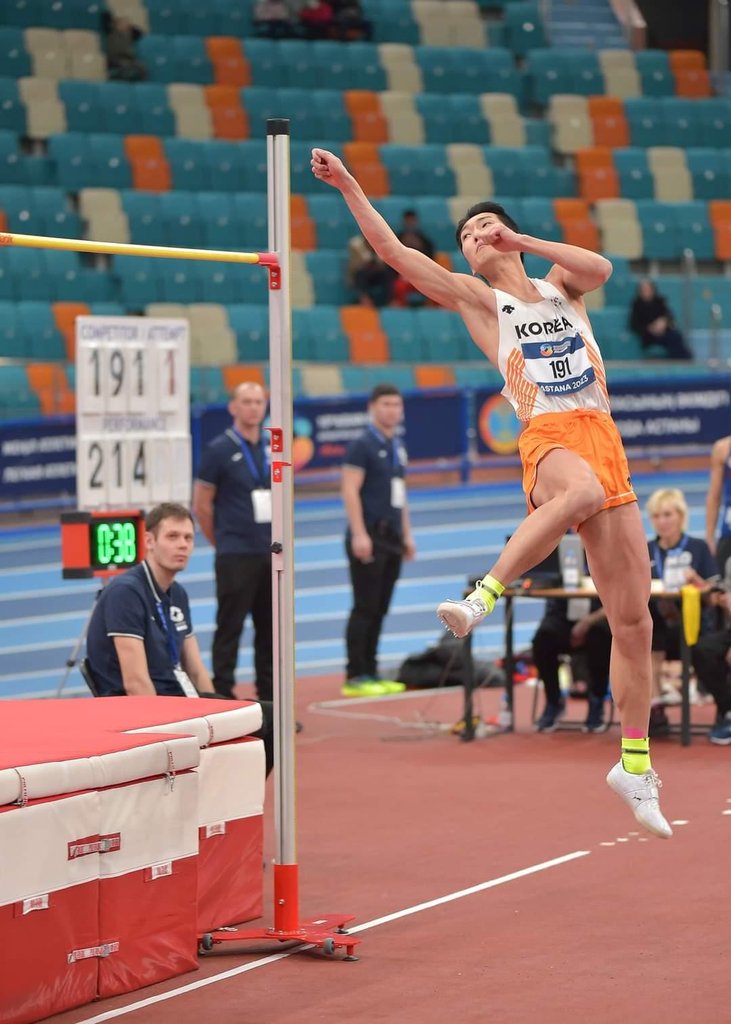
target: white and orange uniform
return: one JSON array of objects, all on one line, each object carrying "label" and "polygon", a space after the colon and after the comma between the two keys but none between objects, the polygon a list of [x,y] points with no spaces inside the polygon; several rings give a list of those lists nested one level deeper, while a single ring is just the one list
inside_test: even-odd
[{"label": "white and orange uniform", "polygon": [[558,289],[544,279],[531,279],[543,298],[537,302],[526,302],[495,288],[499,328],[498,365],[505,381],[502,393],[512,405],[519,419],[527,424],[520,437],[519,446],[523,468],[523,487],[531,510],[531,493],[535,485],[537,468],[542,458],[555,448],[564,448],[575,452],[589,463],[603,486],[606,494],[605,508],[636,500],[620,435],[611,416],[604,364],[590,325]]}]

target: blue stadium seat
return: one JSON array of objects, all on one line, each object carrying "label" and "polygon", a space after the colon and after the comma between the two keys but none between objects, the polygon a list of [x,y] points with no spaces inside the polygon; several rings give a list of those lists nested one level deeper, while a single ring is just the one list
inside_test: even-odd
[{"label": "blue stadium seat", "polygon": [[419,363],[423,361],[424,355],[420,329],[416,319],[416,311],[411,309],[385,308],[380,311],[381,325],[389,340],[389,347],[392,362],[401,363]]},{"label": "blue stadium seat", "polygon": [[[508,197],[515,196],[523,196],[527,194],[525,168],[521,154],[522,150],[507,147],[491,146],[484,146],[482,150],[485,163],[491,170],[496,194]],[[538,158],[543,165],[550,166],[549,152],[543,151]]]},{"label": "blue stadium seat", "polygon": [[210,262],[198,264],[205,301],[227,305],[232,303],[268,305],[267,277],[266,273],[262,268],[257,266]]},{"label": "blue stadium seat", "polygon": [[209,170],[207,155],[207,146],[198,141],[174,138],[166,138],[163,143],[165,152],[170,165],[174,189],[194,192],[212,188],[212,176]]},{"label": "blue stadium seat", "polygon": [[307,202],[309,212],[316,225],[317,239],[319,248],[345,251],[349,240],[356,233],[357,229],[351,214],[343,202],[341,196],[330,193],[325,193],[308,195]]},{"label": "blue stadium seat", "polygon": [[692,148],[686,151],[686,158],[693,181],[693,191],[696,199],[722,199],[731,194],[731,182],[721,150],[706,148]]},{"label": "blue stadium seat", "polygon": [[105,112],[101,94],[106,86],[96,82],[72,81],[61,81],[58,85],[59,96],[65,107],[68,131],[85,133],[111,130],[117,131],[116,122]]},{"label": "blue stadium seat", "polygon": [[20,98],[16,81],[8,78],[0,78],[0,130],[8,130],[24,134],[26,130],[26,116],[25,107]]},{"label": "blue stadium seat", "polygon": [[137,134],[151,134],[160,137],[173,136],[176,129],[175,118],[169,104],[167,87],[160,83],[145,82],[136,84],[135,88],[137,105],[140,117],[140,122],[135,130]]},{"label": "blue stadium seat", "polygon": [[59,189],[50,187],[34,187],[30,189],[32,206],[41,215],[43,222],[43,228],[41,233],[53,236],[71,238],[79,237],[82,230],[81,221],[77,213],[70,208],[67,198],[64,192]]},{"label": "blue stadium seat", "polygon": [[632,275],[630,263],[626,257],[606,254],[612,263],[613,269],[612,275],[604,285],[604,293],[607,306],[615,306],[629,309],[636,290],[636,282]]},{"label": "blue stadium seat", "polygon": [[174,259],[160,259],[155,261],[157,265],[154,269],[160,283],[163,302],[176,303],[192,303],[204,301],[211,301],[204,292],[203,283],[203,275],[206,271],[210,271],[211,264],[199,264],[193,261]]},{"label": "blue stadium seat", "polygon": [[380,147],[381,161],[387,170],[392,193],[396,195],[409,196],[421,195],[444,196],[453,196],[457,191],[454,173],[448,163],[444,146],[428,145],[416,147],[393,144],[385,144]]},{"label": "blue stadium seat", "polygon": [[572,85],[571,92],[581,95],[601,95],[605,93],[605,87],[603,74],[596,53],[570,48],[555,51],[557,55],[565,60],[570,70]]},{"label": "blue stadium seat", "polygon": [[642,91],[645,96],[670,96],[675,94],[675,82],[671,71],[667,52],[663,50],[638,50],[635,54],[636,65],[641,79]]},{"label": "blue stadium seat", "polygon": [[26,49],[22,30],[18,27],[10,27],[0,26],[0,55],[2,55],[2,73],[10,78],[17,79],[32,74],[32,65],[30,57]]},{"label": "blue stadium seat", "polygon": [[346,282],[347,250],[337,250],[323,249],[305,253],[305,265],[312,279],[316,304],[321,305],[337,306],[348,304],[353,298]]},{"label": "blue stadium seat", "polygon": [[675,218],[678,228],[683,249],[690,249],[694,254],[696,260],[709,261],[715,258],[715,237],[708,215],[708,210],[706,202],[698,200],[693,202],[681,202],[674,205]]},{"label": "blue stadium seat", "polygon": [[[311,164],[312,142],[293,141],[290,145],[290,156],[291,186],[293,193],[305,194],[322,192],[322,183],[317,180],[312,173]],[[342,156],[340,146],[328,143],[327,147],[338,156]]]},{"label": "blue stadium seat", "polygon": [[142,133],[143,111],[138,85],[124,82],[114,81],[105,83],[99,88],[99,102],[106,125],[100,131],[107,132],[112,131],[117,135],[138,134]]},{"label": "blue stadium seat", "polygon": [[303,315],[300,319],[307,324],[306,332],[312,340],[312,353],[311,358],[317,361],[328,363],[349,362],[349,342],[342,329],[339,308],[332,306],[314,306],[309,309],[300,311]]},{"label": "blue stadium seat", "polygon": [[[414,57],[421,71],[424,89],[426,93],[451,94],[465,91],[465,83],[462,76],[462,69],[455,58],[453,49],[446,47],[438,47],[416,46],[414,50]],[[479,52],[474,50],[471,55],[475,56]]]},{"label": "blue stadium seat", "polygon": [[44,361],[64,361],[66,357],[64,338],[56,328],[51,305],[48,301],[20,301],[17,306],[17,319],[18,329],[26,338],[25,345],[29,358]]},{"label": "blue stadium seat", "polygon": [[40,250],[30,249],[9,249],[4,255],[3,263],[7,262],[12,281],[12,293],[11,297],[19,301],[30,300],[48,300],[50,296],[55,299],[54,281],[48,279],[46,268]]},{"label": "blue stadium seat", "polygon": [[268,310],[267,306],[255,304],[231,304],[227,310],[230,325],[236,336],[238,361],[243,363],[265,361],[269,358],[269,333]]},{"label": "blue stadium seat", "polygon": [[322,78],[319,60],[313,50],[309,41],[298,39],[284,39],[279,41],[278,46],[281,73],[279,83],[280,87],[300,88],[307,91],[316,89],[327,84]]},{"label": "blue stadium seat", "polygon": [[346,109],[342,91],[328,88],[310,90],[309,97],[318,118],[312,122],[317,130],[317,134],[309,137],[314,141],[326,139],[332,142],[345,142],[353,139],[353,128],[350,116]]},{"label": "blue stadium seat", "polygon": [[643,256],[647,259],[670,260],[680,258],[683,247],[675,215],[676,204],[657,202],[648,199],[636,201],[637,215],[641,225],[643,237]]},{"label": "blue stadium seat", "polygon": [[648,165],[646,149],[638,147],[629,147],[624,149],[614,149],[612,155],[614,166],[618,174],[620,183],[620,192],[622,197],[635,199],[646,198],[654,198],[654,178]]},{"label": "blue stadium seat", "polygon": [[59,186],[69,192],[77,192],[89,184],[89,166],[93,159],[89,142],[87,137],[81,134],[58,134],[49,136],[48,143],[48,152],[55,180]]}]

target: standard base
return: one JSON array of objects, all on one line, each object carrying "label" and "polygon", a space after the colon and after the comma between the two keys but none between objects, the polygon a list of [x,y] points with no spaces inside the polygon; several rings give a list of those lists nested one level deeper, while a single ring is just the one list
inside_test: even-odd
[{"label": "standard base", "polygon": [[263,940],[274,940],[280,942],[295,942],[318,946],[327,955],[332,956],[338,948],[346,951],[345,961],[354,961],[358,959],[353,953],[354,948],[362,940],[349,934],[343,927],[347,923],[354,920],[354,916],[330,914],[302,922],[293,930],[284,931],[273,928],[247,929],[227,928],[205,933],[199,937],[199,946],[202,951],[210,951],[218,944],[226,942],[241,942]]}]

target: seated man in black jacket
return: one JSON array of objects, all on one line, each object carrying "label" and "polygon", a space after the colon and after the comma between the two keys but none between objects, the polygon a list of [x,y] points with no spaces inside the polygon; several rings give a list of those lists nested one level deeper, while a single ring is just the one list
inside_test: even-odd
[{"label": "seated man in black jacket", "polygon": [[[145,560],[111,581],[101,592],[90,619],[86,642],[88,667],[100,696],[146,695],[216,697],[211,677],[202,661],[197,640],[193,632],[187,593],[174,577],[187,566],[194,545],[194,524],[190,513],[183,505],[164,502],[152,509],[146,517],[146,543]],[[264,739],[268,773],[272,766],[273,756],[271,703],[261,701],[264,725],[257,735]]]}]

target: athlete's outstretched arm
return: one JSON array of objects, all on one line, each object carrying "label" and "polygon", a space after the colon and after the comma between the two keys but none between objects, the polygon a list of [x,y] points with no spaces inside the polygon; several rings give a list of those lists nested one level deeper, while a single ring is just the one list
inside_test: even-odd
[{"label": "athlete's outstretched arm", "polygon": [[403,245],[386,222],[371,204],[357,181],[344,166],[341,160],[327,150],[313,149],[311,166],[315,177],[339,190],[366,239],[381,259],[405,278],[423,294],[443,307],[454,310],[476,299],[476,282],[466,275],[451,273],[419,251]]},{"label": "athlete's outstretched arm", "polygon": [[598,253],[573,245],[545,240],[516,232],[503,223],[496,223],[490,228],[485,240],[500,252],[520,251],[533,254],[552,261],[554,265],[546,278],[574,296],[579,296],[600,286],[610,277],[613,269],[611,262]]}]

